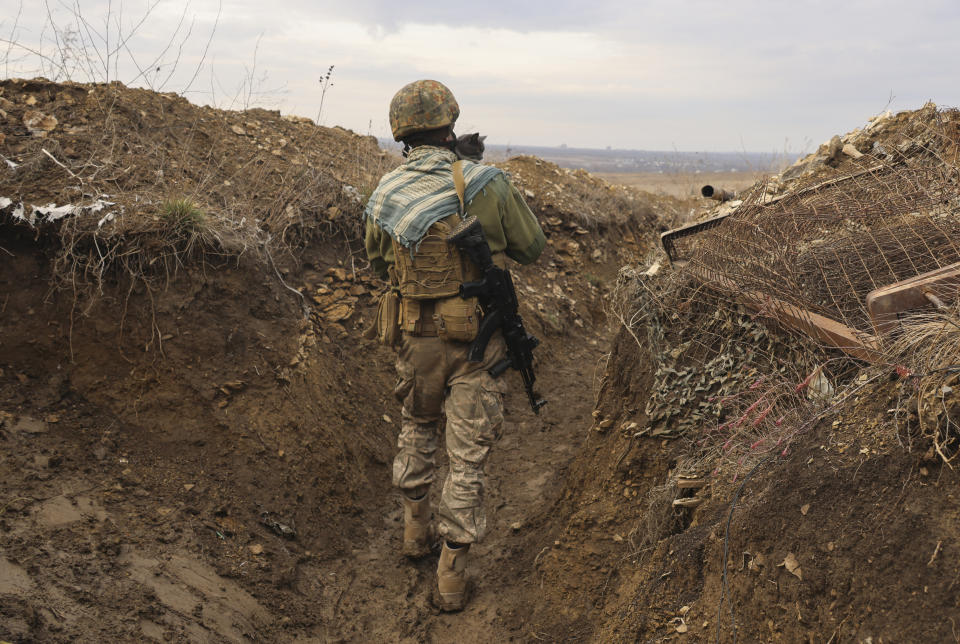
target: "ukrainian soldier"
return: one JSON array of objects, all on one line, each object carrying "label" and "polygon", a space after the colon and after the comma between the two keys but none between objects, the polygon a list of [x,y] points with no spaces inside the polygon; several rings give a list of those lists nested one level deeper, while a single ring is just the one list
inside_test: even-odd
[{"label": "ukrainian soldier", "polygon": [[366,251],[374,269],[394,287],[381,302],[377,325],[381,341],[398,346],[396,397],[402,402],[402,419],[392,480],[400,490],[404,509],[403,554],[414,559],[429,554],[434,527],[429,492],[435,477],[435,455],[442,431],[449,459],[449,472],[442,489],[435,527],[443,541],[436,575],[440,608],[451,611],[463,609],[467,599],[466,568],[469,547],[482,539],[487,525],[483,507],[484,468],[489,452],[502,432],[504,383],[488,371],[504,359],[506,347],[499,331],[486,346],[481,362],[469,362],[467,356],[482,314],[476,298],[461,298],[459,285],[477,278],[475,266],[446,238],[465,216],[477,217],[497,264],[504,265],[506,257],[525,265],[536,260],[546,243],[542,230],[517,190],[499,168],[456,159],[454,127],[460,109],[450,90],[438,81],[420,80],[403,87],[390,101],[390,122],[394,139],[404,143],[405,163],[383,177],[366,206]]}]

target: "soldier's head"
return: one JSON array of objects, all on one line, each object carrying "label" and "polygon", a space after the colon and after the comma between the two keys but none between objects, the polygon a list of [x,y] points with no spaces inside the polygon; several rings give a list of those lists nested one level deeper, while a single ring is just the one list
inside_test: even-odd
[{"label": "soldier's head", "polygon": [[452,148],[456,145],[456,137],[453,131],[453,126],[459,116],[459,106],[451,91],[442,83],[432,80],[418,80],[405,86],[398,91],[391,101],[389,115],[392,132],[395,140],[404,142],[405,151],[423,145],[429,145]]}]

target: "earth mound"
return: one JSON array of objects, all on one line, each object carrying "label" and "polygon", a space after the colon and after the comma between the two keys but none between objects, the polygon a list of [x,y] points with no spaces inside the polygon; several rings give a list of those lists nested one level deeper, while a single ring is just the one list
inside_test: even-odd
[{"label": "earth mound", "polygon": [[[59,84],[36,79],[0,81],[0,263],[0,438],[3,478],[0,484],[0,635],[7,640],[301,641],[369,637],[415,641],[448,635],[454,624],[430,603],[430,561],[410,567],[397,554],[399,512],[388,482],[399,409],[392,395],[394,353],[363,337],[385,285],[367,270],[360,234],[361,204],[381,174],[398,162],[368,137],[263,110],[229,112],[193,105],[174,95],[110,85]],[[538,385],[551,402],[541,417],[533,417],[517,384],[508,398],[510,435],[491,467],[490,502],[497,509],[491,544],[476,550],[490,570],[469,610],[458,617],[481,642],[524,635],[528,613],[508,597],[529,595],[531,562],[542,547],[542,531],[593,409],[592,378],[608,344],[603,301],[620,265],[653,247],[657,212],[681,205],[638,194],[618,197],[616,214],[583,210],[583,201],[533,204],[550,240],[540,263],[515,271],[526,322],[544,342],[537,350]],[[567,188],[588,195],[604,187],[587,176],[570,175]],[[525,188],[546,195],[538,176],[524,174]]]},{"label": "earth mound", "polygon": [[[667,639],[789,641],[949,639],[956,636],[959,508],[955,494],[960,412],[956,383],[960,318],[953,274],[960,260],[960,193],[957,188],[958,112],[928,107],[872,120],[870,126],[840,138],[697,223],[665,235],[665,253],[624,269],[608,304],[620,327],[603,380],[592,435],[572,471],[550,547],[537,563],[547,597],[534,603],[542,638],[610,641]],[[922,279],[933,291],[890,316],[877,315],[870,298]]]}]

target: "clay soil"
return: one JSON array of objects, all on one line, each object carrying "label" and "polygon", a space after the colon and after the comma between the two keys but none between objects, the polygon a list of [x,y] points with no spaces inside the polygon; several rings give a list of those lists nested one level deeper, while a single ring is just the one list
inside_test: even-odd
[{"label": "clay soil", "polygon": [[[155,299],[155,314],[141,296],[132,298],[124,336],[111,323],[98,330],[95,319],[119,312],[106,303],[70,329],[70,303],[57,296],[47,299],[44,260],[26,243],[13,245],[8,237],[3,246],[16,255],[16,271],[4,273],[4,359],[0,403],[4,412],[0,536],[2,552],[0,632],[9,641],[337,641],[495,641],[524,636],[528,628],[514,598],[525,596],[550,505],[559,495],[565,472],[589,425],[596,363],[605,348],[602,337],[592,332],[549,339],[540,352],[541,390],[551,401],[541,418],[529,412],[523,393],[510,393],[507,431],[491,461],[487,504],[493,518],[489,540],[475,549],[478,572],[474,602],[462,615],[443,615],[433,607],[431,593],[435,555],[413,565],[398,555],[401,513],[388,481],[399,406],[389,395],[393,380],[391,352],[359,338],[359,327],[332,338],[322,329],[303,329],[296,300],[276,283],[252,284],[234,269],[208,271],[206,277],[173,286]],[[151,323],[170,333],[161,355],[142,351]],[[297,279],[322,284],[324,273],[307,268]],[[292,356],[302,355],[300,369],[283,373]],[[305,332],[317,342],[298,343]]]},{"label": "clay soil", "polygon": [[[431,593],[435,556],[412,565],[399,555],[400,507],[388,484],[399,409],[391,396],[393,352],[360,337],[372,313],[372,296],[361,297],[355,318],[342,325],[303,321],[297,299],[276,280],[254,269],[214,267],[186,275],[158,294],[133,293],[121,303],[106,299],[71,323],[72,301],[66,293],[49,293],[49,264],[29,239],[8,234],[2,246],[15,256],[4,273],[0,298],[5,304],[0,408],[4,411],[0,536],[4,557],[0,587],[3,636],[12,641],[87,641],[152,639],[182,641],[398,640],[405,641],[492,641],[524,637],[529,628],[516,600],[533,590],[530,572],[568,468],[592,420],[594,378],[606,346],[602,314],[591,284],[559,278],[549,285],[537,273],[520,271],[518,283],[541,292],[565,282],[581,306],[527,318],[546,343],[538,350],[539,388],[551,401],[540,417],[531,414],[522,391],[509,394],[507,430],[491,462],[487,504],[493,521],[489,539],[475,549],[477,565],[475,600],[462,615],[443,615],[433,607]],[[313,293],[319,285],[365,284],[369,278],[342,268],[357,251],[346,246],[322,251],[300,270],[288,272],[287,283]],[[148,347],[155,327],[162,331],[163,346]],[[123,332],[116,321],[126,308]],[[554,329],[555,319],[571,330]]]},{"label": "clay soil", "polygon": [[[12,642],[178,641],[183,642],[695,641],[844,642],[956,641],[960,630],[960,508],[956,476],[908,424],[893,427],[888,410],[910,385],[887,373],[856,404],[798,437],[787,453],[733,476],[709,476],[697,508],[674,508],[677,468],[690,445],[682,439],[643,435],[654,370],[650,348],[609,325],[605,313],[621,265],[646,268],[657,234],[689,212],[690,204],[616,185],[527,156],[504,162],[549,235],[542,260],[514,273],[528,329],[543,340],[537,354],[538,389],[551,401],[539,417],[530,412],[515,374],[510,373],[506,433],[490,459],[488,487],[489,538],[473,550],[474,599],[462,614],[442,614],[431,598],[436,553],[412,564],[398,555],[402,516],[389,478],[400,409],[392,394],[394,353],[365,337],[382,284],[366,270],[358,227],[363,195],[393,160],[365,137],[260,110],[238,113],[198,108],[176,97],[111,86],[65,86],[39,81],[0,83],[3,157],[19,167],[0,167],[0,268],[0,640]],[[104,193],[124,207],[123,216],[105,224],[79,218],[28,224],[14,215],[13,206],[86,201]],[[157,214],[161,201],[172,194],[188,196],[206,214],[207,236],[181,224],[173,238]],[[30,110],[55,115],[59,124],[39,136],[23,124]]]},{"label": "clay soil", "polygon": [[[681,441],[592,432],[571,472],[565,494],[557,506],[552,540],[537,569],[543,594],[530,604],[543,641],[849,642],[956,641],[960,630],[960,568],[957,538],[960,533],[960,505],[957,474],[906,432],[898,439],[890,433],[888,403],[897,398],[898,383],[888,378],[836,423],[823,422],[799,440],[786,456],[769,459],[739,478],[714,476],[700,495],[704,503],[692,509],[670,508],[670,500],[683,495],[676,487],[676,466],[687,449]],[[614,340],[609,381],[599,403],[603,414],[620,422],[643,420],[642,405],[649,387],[649,373],[641,366],[649,359],[630,337],[623,333]],[[650,516],[664,517],[659,526],[651,527]],[[786,564],[792,559],[799,566],[793,573]]]},{"label": "clay soil", "polygon": [[[507,430],[489,465],[490,538],[475,548],[475,597],[463,614],[447,615],[434,608],[432,593],[436,554],[413,564],[398,555],[402,517],[389,477],[400,408],[392,396],[394,353],[364,337],[383,285],[366,270],[358,224],[362,194],[391,161],[366,138],[265,112],[229,113],[192,106],[178,98],[114,86],[62,86],[40,80],[4,83],[6,157],[19,166],[6,168],[0,195],[26,206],[78,200],[72,178],[94,183],[100,166],[160,168],[113,177],[100,189],[126,208],[116,222],[96,226],[73,220],[27,225],[8,204],[0,231],[0,639],[7,641],[524,641],[534,632],[526,599],[539,592],[533,572],[569,469],[593,420],[594,384],[609,346],[602,298],[620,266],[646,253],[655,227],[654,198],[570,174],[564,181],[583,186],[575,200],[547,189],[562,171],[539,161],[508,162],[544,224],[550,244],[538,264],[515,272],[528,329],[544,341],[537,351],[538,388],[551,402],[539,417],[530,412],[515,374],[509,374]],[[164,238],[156,208],[174,187],[206,212],[206,224],[247,236],[245,250],[181,230],[179,239]],[[230,223],[261,200],[271,208],[257,223],[279,243],[258,247],[265,236]],[[64,287],[64,268],[78,257],[102,270],[98,279]],[[30,106],[56,116],[60,124],[40,137],[21,126]],[[108,262],[94,254],[107,243],[135,261]],[[64,159],[71,173],[50,164],[41,146]],[[176,179],[158,181],[174,168]]]}]

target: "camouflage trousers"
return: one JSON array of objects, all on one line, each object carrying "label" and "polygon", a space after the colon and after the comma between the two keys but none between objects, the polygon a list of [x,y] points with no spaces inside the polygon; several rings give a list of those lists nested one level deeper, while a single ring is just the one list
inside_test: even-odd
[{"label": "camouflage trousers", "polygon": [[[393,483],[413,499],[428,492],[435,477],[435,454],[443,429],[449,463],[449,472],[443,486],[438,512],[438,531],[446,540],[458,543],[473,543],[481,540],[487,526],[483,506],[484,466],[491,447],[500,438],[503,422],[503,383],[489,375],[487,370],[505,356],[505,346],[498,332],[487,346],[483,363],[467,362],[468,344],[443,340],[437,337],[417,337],[404,335],[397,363],[398,382],[394,393],[403,404],[401,430],[398,440],[398,451],[393,466]],[[445,429],[439,426],[442,414],[446,417]]]}]

